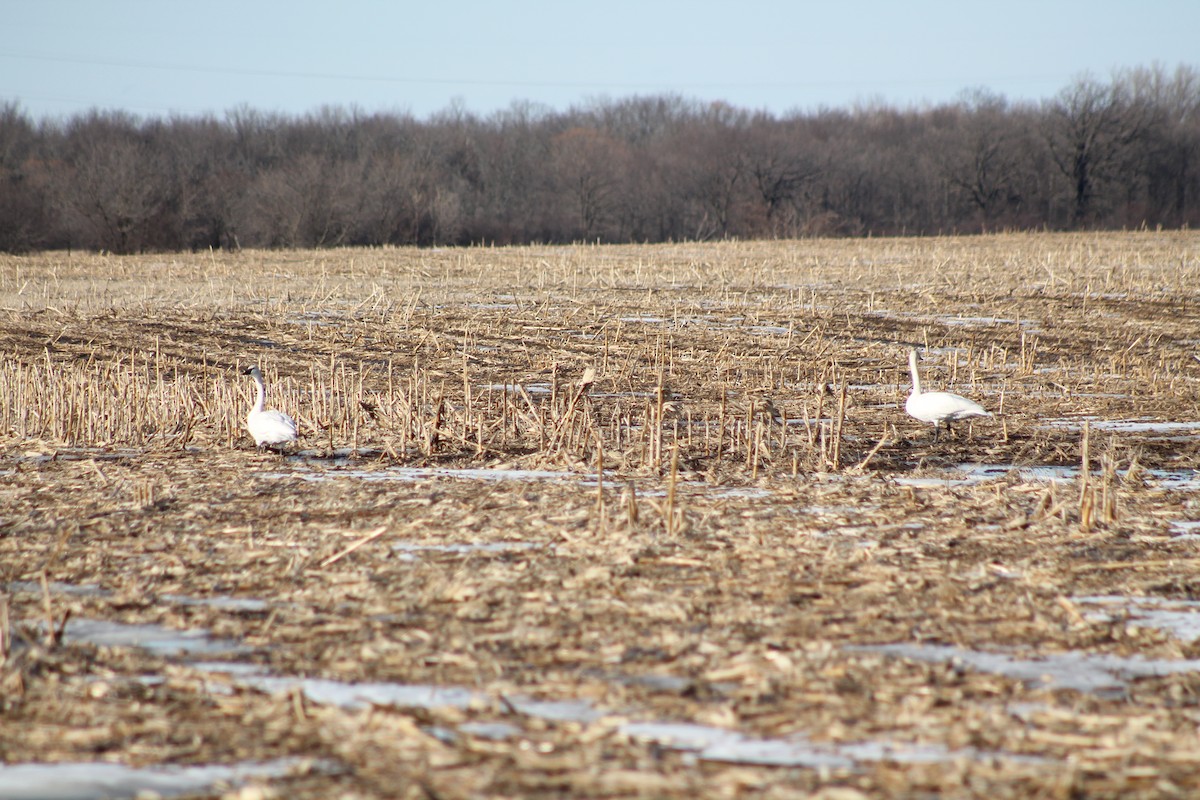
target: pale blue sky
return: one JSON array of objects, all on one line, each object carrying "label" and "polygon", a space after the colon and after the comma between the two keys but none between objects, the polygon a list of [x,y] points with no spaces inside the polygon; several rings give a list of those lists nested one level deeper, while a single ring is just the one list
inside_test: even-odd
[{"label": "pale blue sky", "polygon": [[949,100],[966,88],[985,87],[1015,100],[1048,98],[1086,71],[1106,80],[1116,67],[1200,65],[1200,0],[1015,0],[989,4],[967,0],[824,0],[820,2],[608,0],[583,4],[567,0],[371,2],[126,0],[5,0],[0,48],[0,101],[15,101],[34,118],[67,116],[93,107],[126,110],[142,116],[216,114],[243,106],[297,115],[327,105],[373,111],[407,111],[423,119],[456,103],[482,116],[524,100],[559,110],[600,99],[667,93],[777,113],[882,100],[897,106]]}]

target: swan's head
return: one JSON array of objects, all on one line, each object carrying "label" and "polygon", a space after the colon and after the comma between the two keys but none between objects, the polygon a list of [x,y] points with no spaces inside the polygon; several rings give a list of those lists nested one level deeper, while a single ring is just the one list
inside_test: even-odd
[{"label": "swan's head", "polygon": [[241,375],[248,375],[252,376],[261,374],[257,366],[249,366],[242,370]]}]

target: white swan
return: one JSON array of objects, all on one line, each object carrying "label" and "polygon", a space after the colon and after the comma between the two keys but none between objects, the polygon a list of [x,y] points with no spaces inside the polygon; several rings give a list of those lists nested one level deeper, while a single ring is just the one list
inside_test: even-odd
[{"label": "white swan", "polygon": [[908,360],[913,386],[905,406],[907,413],[918,420],[931,423],[935,426],[934,440],[937,441],[938,427],[943,421],[949,434],[951,431],[951,422],[971,417],[993,416],[992,414],[973,401],[959,395],[947,392],[923,392],[917,366],[918,354],[916,348],[910,348]]},{"label": "white swan", "polygon": [[275,410],[264,410],[265,388],[262,374],[258,366],[252,366],[243,370],[242,374],[252,376],[256,384],[256,402],[246,419],[247,428],[259,448],[269,445],[284,445],[297,440],[298,430],[295,420],[285,413]]}]

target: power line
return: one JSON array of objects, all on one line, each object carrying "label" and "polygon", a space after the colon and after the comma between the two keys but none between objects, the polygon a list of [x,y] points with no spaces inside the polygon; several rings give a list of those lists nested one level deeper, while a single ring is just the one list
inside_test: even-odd
[{"label": "power line", "polygon": [[605,87],[630,88],[654,88],[657,84],[618,84],[595,82],[569,82],[463,79],[436,77],[415,77],[277,70],[254,68],[235,68],[133,61],[121,59],[89,58],[22,53],[0,52],[0,57],[46,62],[74,64],[85,66],[104,66],[133,69],[148,69],[170,71],[298,79],[309,79],[418,84],[503,86],[559,88],[601,88]]},{"label": "power line", "polygon": [[[534,88],[645,90],[660,90],[666,87],[695,90],[857,88],[870,90],[882,87],[917,86],[950,83],[946,78],[875,80],[763,81],[685,83],[657,82],[536,81],[465,78],[395,76],[370,74],[316,72],[139,61],[126,59],[94,58],[11,52],[0,52],[0,57],[43,62],[136,69],[294,79],[372,82],[383,83]],[[990,80],[1008,83],[1056,80],[1059,76],[1034,75],[995,78]],[[962,85],[959,79],[954,85]]]}]

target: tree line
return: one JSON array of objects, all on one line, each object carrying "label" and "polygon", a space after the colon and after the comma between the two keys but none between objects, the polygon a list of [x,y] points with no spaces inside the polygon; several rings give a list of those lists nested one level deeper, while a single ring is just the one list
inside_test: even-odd
[{"label": "tree line", "polygon": [[328,107],[299,117],[239,108],[222,116],[139,118],[126,112],[95,110],[60,120],[33,120],[14,103],[0,105],[0,250],[95,249],[122,253],[217,248],[669,241],[718,239],[970,233],[996,230],[1187,227],[1200,223],[1200,71],[1184,66],[1121,69],[1108,80],[1080,76],[1049,100],[1014,102],[986,90],[965,91],[954,102],[901,109],[877,102],[779,115],[666,95],[598,101],[557,112],[524,101],[483,117],[454,105],[421,121],[409,115]]}]

